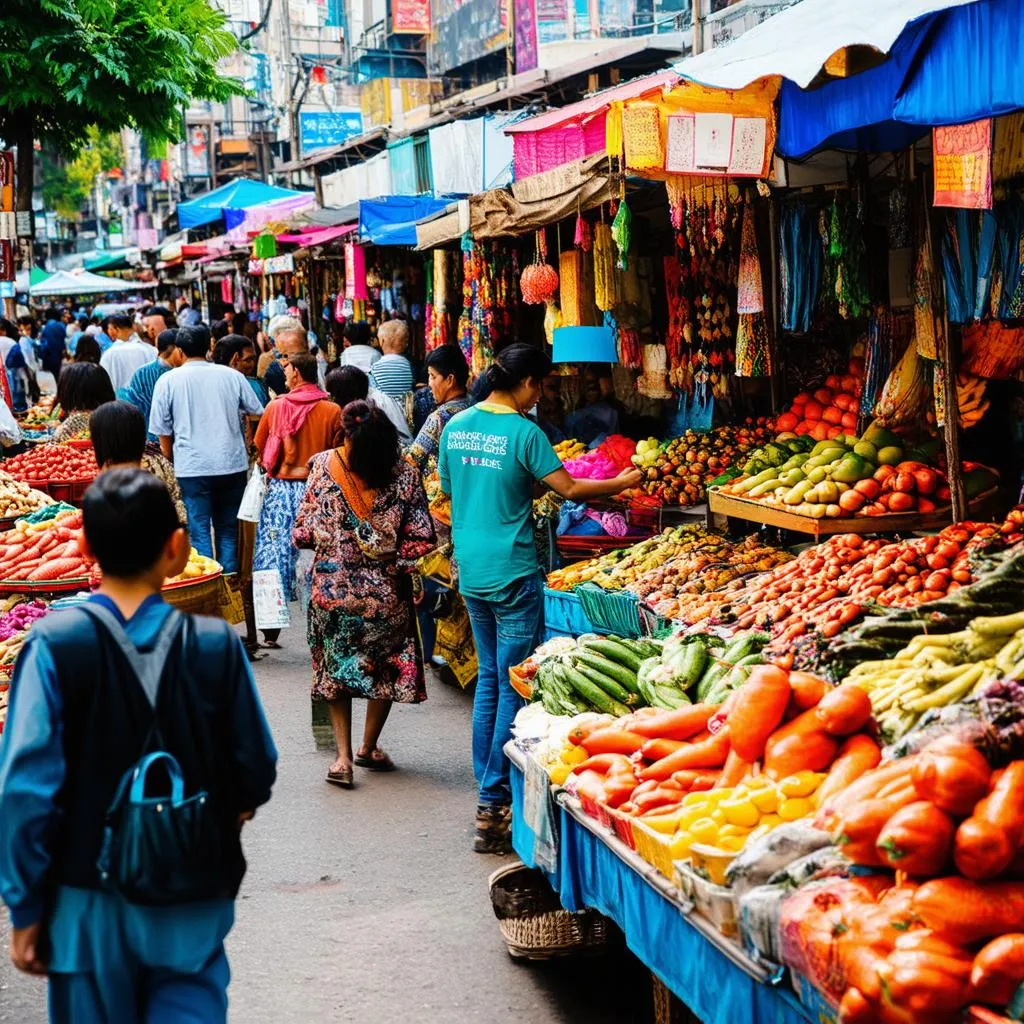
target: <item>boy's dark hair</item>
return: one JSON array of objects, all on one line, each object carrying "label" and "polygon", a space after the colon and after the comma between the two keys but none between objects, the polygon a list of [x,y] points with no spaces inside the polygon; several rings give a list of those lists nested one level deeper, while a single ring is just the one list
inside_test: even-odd
[{"label": "boy's dark hair", "polygon": [[177,338],[179,328],[169,328],[159,333],[157,340],[156,347],[159,355],[163,355],[170,349],[177,346]]},{"label": "boy's dark hair", "polygon": [[396,467],[401,457],[396,428],[383,411],[364,400],[355,400],[342,409],[342,436],[350,442],[349,459],[351,470],[370,488],[381,491],[393,482]]},{"label": "boy's dark hair", "polygon": [[531,379],[538,383],[551,372],[552,360],[540,349],[524,343],[516,343],[501,351],[484,375],[492,390],[511,391],[523,383],[526,379]]},{"label": "boy's dark hair", "polygon": [[154,305],[147,307],[144,311],[144,316],[161,316],[164,320],[168,328],[176,327],[176,317],[167,307],[160,305]]},{"label": "boy's dark hair", "polygon": [[454,376],[457,384],[465,389],[469,375],[469,367],[460,346],[453,344],[446,344],[433,349],[428,355],[425,361],[426,368],[433,368],[441,377]]},{"label": "boy's dark hair", "polygon": [[80,363],[88,363],[99,364],[101,357],[101,349],[98,341],[91,335],[83,333],[77,340],[74,361]]},{"label": "boy's dark hair", "polygon": [[211,335],[214,340],[218,341],[230,335],[230,326],[226,319],[217,319],[210,324]]},{"label": "boy's dark hair", "polygon": [[167,541],[180,525],[171,497],[165,485],[153,475],[141,469],[114,469],[100,474],[86,492],[83,503],[83,522],[86,539],[105,576],[126,579],[136,578],[152,568],[160,556]]},{"label": "boy's dark hair", "polygon": [[315,356],[309,353],[299,353],[289,357],[289,363],[300,376],[305,383],[309,383],[316,384],[318,379],[318,369],[317,360]]},{"label": "boy's dark hair", "polygon": [[57,390],[57,399],[64,413],[94,410],[105,403],[114,401],[116,396],[111,382],[106,370],[92,362],[76,362],[65,366],[60,374]]},{"label": "boy's dark hair", "polygon": [[203,323],[195,325],[179,327],[177,333],[177,346],[181,349],[187,358],[196,358],[205,357],[209,351],[211,335],[209,327]]},{"label": "boy's dark hair", "polygon": [[126,314],[114,314],[109,317],[109,324],[120,329],[129,329],[134,327],[134,321],[132,317]]},{"label": "boy's dark hair", "polygon": [[368,323],[364,321],[349,321],[345,326],[343,334],[345,339],[352,345],[371,345],[371,331]]},{"label": "boy's dark hair", "polygon": [[219,340],[214,347],[212,361],[220,365],[229,366],[233,358],[247,348],[254,348],[254,343],[244,336],[235,334],[229,334]]},{"label": "boy's dark hair", "polygon": [[366,400],[369,390],[369,379],[367,374],[357,367],[347,365],[334,369],[328,373],[325,381],[327,390],[334,402],[343,408],[351,402],[358,400]]},{"label": "boy's dark hair", "polygon": [[98,465],[102,467],[108,464],[139,463],[143,457],[147,435],[145,419],[140,410],[128,401],[116,400],[100,407],[93,412],[90,418],[90,433]]}]

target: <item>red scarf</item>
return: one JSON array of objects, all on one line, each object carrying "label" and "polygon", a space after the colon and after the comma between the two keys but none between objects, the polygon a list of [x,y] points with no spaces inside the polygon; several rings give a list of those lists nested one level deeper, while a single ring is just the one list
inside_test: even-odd
[{"label": "red scarf", "polygon": [[312,383],[304,383],[297,388],[279,397],[274,404],[274,411],[268,439],[264,449],[261,462],[266,472],[274,472],[282,455],[284,440],[297,434],[302,428],[315,405],[322,400],[329,400],[329,395]]}]

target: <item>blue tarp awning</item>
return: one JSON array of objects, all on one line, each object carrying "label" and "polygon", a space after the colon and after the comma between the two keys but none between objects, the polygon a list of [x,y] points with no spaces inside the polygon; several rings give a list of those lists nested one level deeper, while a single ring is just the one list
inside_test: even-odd
[{"label": "blue tarp awning", "polygon": [[459,196],[404,196],[392,195],[369,200],[360,200],[359,234],[363,239],[378,245],[394,245],[417,246],[416,222],[443,210]]},{"label": "blue tarp awning", "polygon": [[784,156],[801,157],[823,147],[881,152],[905,148],[932,126],[963,123],[1024,108],[1024,80],[1016,66],[1024,45],[1024,0],[986,0],[929,14],[907,25],[894,43],[888,59],[878,66],[849,78],[831,81],[816,89],[805,90],[784,78],[779,99],[779,131],[777,149]]},{"label": "blue tarp awning", "polygon": [[224,217],[227,210],[245,209],[274,201],[306,194],[300,191],[267,184],[259,181],[242,178],[193,199],[177,205],[179,228],[192,228],[214,222]]}]

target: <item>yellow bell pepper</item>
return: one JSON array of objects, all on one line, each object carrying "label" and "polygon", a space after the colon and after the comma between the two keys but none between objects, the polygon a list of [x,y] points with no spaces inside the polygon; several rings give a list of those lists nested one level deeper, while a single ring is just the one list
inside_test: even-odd
[{"label": "yellow bell pepper", "polygon": [[572,766],[562,763],[557,763],[550,768],[548,772],[550,781],[556,785],[564,785],[572,771]]},{"label": "yellow bell pepper", "polygon": [[747,840],[746,836],[741,837],[737,836],[731,836],[720,839],[717,845],[719,849],[729,852],[738,852],[742,850]]},{"label": "yellow bell pepper", "polygon": [[688,832],[694,842],[709,844],[714,842],[719,830],[719,824],[710,818],[706,817],[698,820],[690,825]]},{"label": "yellow bell pepper", "polygon": [[778,814],[783,821],[795,821],[809,815],[813,812],[813,802],[805,797],[792,797],[782,801],[779,807]]},{"label": "yellow bell pepper", "polygon": [[802,771],[781,780],[778,785],[779,791],[786,797],[808,797],[813,794],[825,778],[824,774],[808,771]]},{"label": "yellow bell pepper", "polygon": [[718,834],[720,842],[723,838],[735,837],[748,837],[751,833],[751,829],[747,827],[731,824],[727,824],[720,828]]},{"label": "yellow bell pepper", "polygon": [[584,747],[569,744],[564,747],[560,753],[560,759],[565,765],[574,766],[580,764],[587,759],[588,755]]},{"label": "yellow bell pepper", "polygon": [[781,824],[784,820],[776,813],[764,816],[761,820],[760,825],[762,826],[766,826],[770,829],[774,828]]},{"label": "yellow bell pepper", "polygon": [[673,813],[674,814],[654,815],[640,819],[644,824],[654,831],[662,834],[671,835],[675,833],[679,825],[681,815]]},{"label": "yellow bell pepper", "polygon": [[671,855],[674,860],[680,860],[687,859],[690,854],[691,846],[695,841],[692,835],[689,831],[682,831],[677,834],[671,846]]},{"label": "yellow bell pepper", "polygon": [[710,791],[699,791],[687,793],[680,802],[685,806],[690,806],[698,804],[710,804]]},{"label": "yellow bell pepper", "polygon": [[776,812],[779,802],[779,796],[778,791],[773,787],[760,789],[751,795],[751,801],[758,811],[764,814],[768,814]]},{"label": "yellow bell pepper", "polygon": [[717,807],[711,812],[710,817],[716,824],[720,826],[726,824],[728,819],[727,818],[725,812],[721,807]]},{"label": "yellow bell pepper", "polygon": [[749,790],[759,790],[771,786],[771,781],[765,774],[745,779],[743,785]]},{"label": "yellow bell pepper", "polygon": [[762,814],[750,799],[737,799],[722,802],[720,808],[724,813],[728,824],[750,828],[757,825]]}]

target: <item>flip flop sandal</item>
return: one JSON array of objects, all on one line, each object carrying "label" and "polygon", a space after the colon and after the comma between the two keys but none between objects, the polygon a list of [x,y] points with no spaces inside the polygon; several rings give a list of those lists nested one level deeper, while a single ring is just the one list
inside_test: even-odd
[{"label": "flip flop sandal", "polygon": [[354,788],[353,768],[347,767],[336,771],[329,771],[326,776],[326,781],[330,784],[346,789],[350,789]]},{"label": "flip flop sandal", "polygon": [[354,760],[355,765],[371,771],[382,772],[392,772],[397,770],[395,765],[387,754],[381,751],[379,757],[374,757],[373,752],[365,755],[361,754],[356,756]]}]

